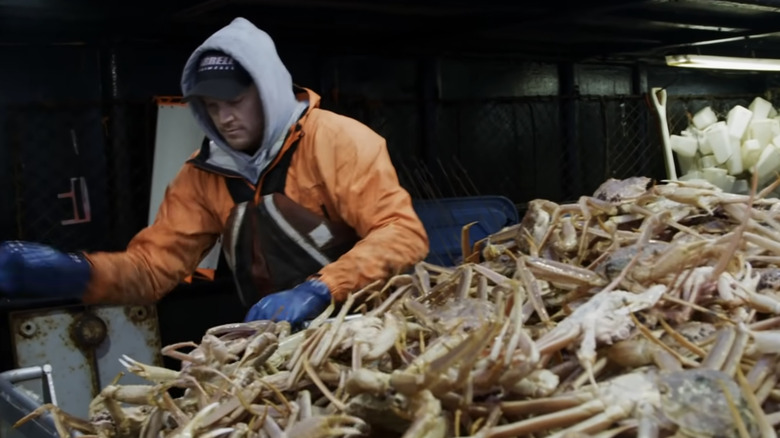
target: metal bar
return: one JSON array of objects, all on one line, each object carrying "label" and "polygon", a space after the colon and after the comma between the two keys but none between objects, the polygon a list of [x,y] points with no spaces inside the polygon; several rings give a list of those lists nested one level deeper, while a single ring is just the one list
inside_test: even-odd
[{"label": "metal bar", "polygon": [[710,10],[695,11],[691,10],[680,11],[674,10],[650,8],[639,10],[630,10],[622,11],[617,15],[605,17],[614,22],[621,22],[625,20],[639,22],[661,23],[666,26],[699,28],[703,27],[712,28],[745,30],[759,28],[766,28],[776,22],[776,17],[765,17],[741,16],[733,14],[718,13]]},{"label": "metal bar", "polygon": [[[20,391],[4,376],[0,374],[0,419],[12,425],[25,416],[40,407],[38,403],[26,394]],[[27,438],[59,438],[52,415],[48,411],[35,418],[21,425],[16,429],[20,432]]]},{"label": "metal bar", "polygon": [[19,383],[17,382],[32,380],[40,378],[43,376],[43,368],[38,366],[34,367],[30,367],[15,369],[7,371],[0,373],[0,377],[7,379],[10,383]]},{"label": "metal bar", "polygon": [[[276,7],[287,8],[302,8],[326,11],[363,12],[386,14],[394,16],[456,17],[466,15],[479,14],[486,10],[492,13],[534,13],[534,5],[496,2],[486,5],[461,4],[449,3],[445,5],[414,3],[370,2],[357,0],[344,0],[340,1],[328,0],[206,0],[172,14],[177,19],[191,19],[219,9],[231,7],[255,7],[259,10],[265,10]],[[620,2],[620,0],[607,0],[611,2]]]},{"label": "metal bar", "polygon": [[522,29],[527,27],[542,28],[551,24],[565,22],[566,19],[578,19],[584,16],[594,17],[621,10],[624,10],[650,3],[654,3],[658,0],[608,0],[599,2],[583,2],[574,7],[566,7],[556,10],[549,15],[539,16],[527,16],[522,19],[518,19],[511,23],[507,23],[502,26],[496,26],[495,22],[491,23],[484,27],[469,28],[467,31],[463,29],[458,29],[459,34],[470,34],[476,31],[489,30],[492,32],[499,31],[503,29]]},{"label": "metal bar", "polygon": [[628,46],[599,49],[582,53],[582,57],[589,58],[603,56],[615,56],[619,55],[624,56],[634,55],[653,56],[657,56],[658,54],[669,53],[677,49],[698,47],[761,39],[774,36],[780,36],[780,30],[764,31],[754,31],[755,32],[737,34],[729,37],[716,39],[678,42],[668,43],[655,46],[649,45],[639,46]]},{"label": "metal bar", "polygon": [[[742,10],[761,11],[766,11],[773,12],[780,11],[780,6],[776,0],[687,0],[687,3],[692,4],[699,4],[708,8],[726,7],[737,8]],[[669,2],[669,0],[664,0],[665,2]]]},{"label": "metal bar", "polygon": [[43,394],[45,403],[58,404],[57,402],[52,373],[52,367],[49,363],[42,366],[38,366],[15,369],[0,373],[0,377],[4,378],[13,384],[25,381],[40,379],[42,380]]},{"label": "metal bar", "polygon": [[741,33],[730,37],[707,40],[699,41],[681,42],[683,43],[670,44],[652,48],[653,51],[662,51],[679,48],[721,44],[725,43],[758,39],[780,35],[780,30],[775,30],[775,31],[759,33],[750,32],[746,33]]},{"label": "metal bar", "polygon": [[[582,179],[580,157],[578,123],[579,99],[571,99],[562,101],[560,109],[561,124],[563,128],[566,159],[566,177],[563,188],[564,196],[570,197],[579,195],[582,188]],[[560,94],[568,96],[578,94],[578,87],[575,66],[571,63],[563,63],[559,67]]]}]

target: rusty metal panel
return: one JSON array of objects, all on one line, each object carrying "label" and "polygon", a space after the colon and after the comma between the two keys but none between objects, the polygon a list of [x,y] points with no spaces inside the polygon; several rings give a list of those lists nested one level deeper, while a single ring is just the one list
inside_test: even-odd
[{"label": "rusty metal panel", "polygon": [[80,313],[78,308],[60,308],[53,309],[19,312],[12,312],[10,319],[15,358],[15,364],[18,368],[38,366],[48,363],[52,365],[54,385],[60,398],[60,407],[66,411],[77,416],[86,417],[88,404],[96,390],[99,383],[92,378],[92,357],[79,349],[69,330]]},{"label": "rusty metal panel", "polygon": [[[52,365],[54,385],[59,396],[59,407],[69,413],[83,418],[87,417],[89,402],[123,370],[118,360],[125,354],[142,362],[158,365],[162,364],[160,353],[160,340],[156,310],[154,306],[103,306],[91,307],[75,306],[39,310],[12,312],[10,316],[15,363],[18,368],[43,365],[47,363]],[[121,384],[147,383],[134,375],[127,374],[120,380]]]},{"label": "rusty metal panel", "polygon": [[125,354],[140,362],[153,365],[162,366],[161,345],[156,308],[152,306],[113,307],[106,307],[94,308],[94,313],[107,324],[108,331],[106,339],[111,342],[103,342],[96,350],[95,358],[97,362],[98,377],[102,387],[111,382],[120,372],[125,371],[125,376],[120,380],[120,384],[144,384],[148,382],[127,372],[119,362],[119,358]]}]

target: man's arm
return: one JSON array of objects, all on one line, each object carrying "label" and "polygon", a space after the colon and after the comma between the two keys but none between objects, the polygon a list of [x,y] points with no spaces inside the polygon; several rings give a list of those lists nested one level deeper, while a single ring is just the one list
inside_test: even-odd
[{"label": "man's arm", "polygon": [[425,258],[429,249],[428,238],[423,225],[413,209],[410,194],[400,186],[395,168],[392,164],[383,138],[359,122],[349,119],[342,119],[343,129],[336,133],[329,131],[317,132],[323,136],[314,141],[332,141],[336,145],[317,149],[329,151],[332,155],[325,160],[335,164],[334,168],[321,168],[327,188],[341,216],[362,238],[352,249],[337,260],[320,270],[320,280],[326,284],[337,301],[343,300],[349,292],[357,290],[378,279],[384,279],[410,267]]},{"label": "man's arm", "polygon": [[207,251],[214,245],[221,231],[220,221],[203,202],[215,193],[215,189],[207,190],[207,186],[222,182],[212,178],[207,182],[205,174],[186,164],[168,187],[154,223],[137,234],[124,252],[98,252],[85,255],[92,266],[91,277],[83,298],[86,303],[136,304],[156,302],[194,271]]}]

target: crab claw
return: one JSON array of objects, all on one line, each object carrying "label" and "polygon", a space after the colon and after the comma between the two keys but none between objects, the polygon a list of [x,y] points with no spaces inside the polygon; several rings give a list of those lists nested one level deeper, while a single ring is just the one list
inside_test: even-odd
[{"label": "crab claw", "polygon": [[178,379],[180,375],[178,371],[156,366],[144,364],[133,359],[127,355],[123,355],[118,361],[130,372],[140,377],[155,383],[163,383],[172,381]]},{"label": "crab claw", "polygon": [[315,438],[326,438],[346,436],[357,436],[366,435],[368,431],[368,425],[361,419],[357,417],[348,415],[331,415],[327,416],[313,416],[300,421],[294,425],[287,431],[286,436],[291,437],[305,436]]}]

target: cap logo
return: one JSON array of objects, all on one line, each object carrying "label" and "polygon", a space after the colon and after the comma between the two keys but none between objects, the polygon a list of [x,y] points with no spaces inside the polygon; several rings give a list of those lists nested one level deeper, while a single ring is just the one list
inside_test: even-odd
[{"label": "cap logo", "polygon": [[235,63],[232,57],[226,56],[205,56],[201,61],[199,67],[199,71],[216,71],[235,70]]}]

